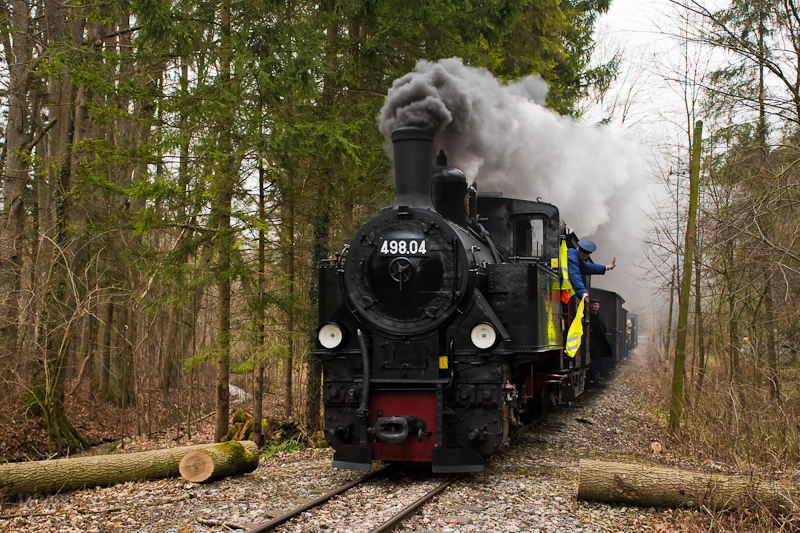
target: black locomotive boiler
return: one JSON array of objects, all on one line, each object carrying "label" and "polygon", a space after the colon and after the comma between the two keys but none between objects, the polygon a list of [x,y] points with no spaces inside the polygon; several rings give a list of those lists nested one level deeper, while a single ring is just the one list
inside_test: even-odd
[{"label": "black locomotive boiler", "polygon": [[558,404],[570,401],[584,391],[589,362],[585,342],[575,358],[564,354],[565,335],[576,306],[562,301],[561,281],[566,265],[558,262],[561,240],[573,245],[578,239],[562,224],[557,207],[544,202],[505,198],[498,194],[478,195],[458,168],[448,167],[442,153],[433,166],[433,132],[417,128],[401,128],[393,131],[396,201],[363,226],[342,254],[320,265],[319,331],[315,354],[323,363],[324,435],[334,449],[333,466],[368,471],[373,460],[431,463],[433,472],[481,472],[485,458],[506,443],[512,430]]}]

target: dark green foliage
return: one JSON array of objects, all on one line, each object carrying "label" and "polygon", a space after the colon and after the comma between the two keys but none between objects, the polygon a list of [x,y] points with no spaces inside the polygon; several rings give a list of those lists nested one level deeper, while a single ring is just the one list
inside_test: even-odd
[{"label": "dark green foliage", "polygon": [[[76,302],[88,302],[87,291],[96,290],[121,318],[113,327],[130,326],[127,338],[115,329],[106,353],[135,358],[139,384],[157,380],[165,394],[177,386],[182,368],[189,370],[230,349],[230,367],[249,372],[256,360],[301,365],[315,376],[319,368],[297,356],[308,352],[309,333],[315,331],[315,264],[340,250],[361,223],[393,199],[377,116],[392,81],[414,69],[416,61],[460,56],[467,65],[485,67],[506,79],[537,73],[551,84],[551,107],[569,114],[589,84],[603,85],[615,66],[587,72],[594,24],[607,2],[585,2],[370,0],[315,3],[247,0],[199,3],[188,0],[113,0],[97,4],[72,2],[47,4],[78,31],[59,35],[30,28],[9,29],[44,35],[31,84],[30,139],[42,134],[41,151],[31,152],[31,203],[50,194],[51,206],[30,205],[37,241],[46,233],[52,211],[62,247],[71,238],[65,279],[81,282],[59,312],[71,322],[66,348],[45,358],[71,357],[80,335]],[[204,310],[218,308],[229,283],[231,288],[230,345],[211,346],[229,334],[209,335]],[[130,391],[111,390],[109,398],[134,398]],[[264,216],[258,213],[259,191],[265,198]],[[265,241],[263,257],[258,257],[258,235]],[[64,92],[43,95],[58,83]],[[255,189],[258,176],[263,179],[263,192]],[[306,416],[315,417],[312,404]]]},{"label": "dark green foliage", "polygon": [[573,115],[578,101],[587,96],[590,87],[606,89],[618,70],[618,59],[592,69],[587,69],[594,47],[593,32],[598,17],[607,11],[610,4],[609,0],[570,1],[566,0],[548,0],[544,2],[527,2],[523,10],[522,17],[497,48],[497,61],[495,65],[487,65],[496,74],[506,79],[513,79],[532,74],[538,74],[551,87],[548,96],[548,105],[560,114]]}]

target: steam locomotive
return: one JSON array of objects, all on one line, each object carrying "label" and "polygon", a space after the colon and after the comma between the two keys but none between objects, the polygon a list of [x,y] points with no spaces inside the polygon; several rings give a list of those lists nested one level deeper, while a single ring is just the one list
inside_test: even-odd
[{"label": "steam locomotive", "polygon": [[315,355],[323,364],[324,435],[334,449],[333,467],[368,471],[373,460],[430,463],[433,472],[482,472],[485,458],[507,442],[512,430],[585,392],[589,357],[586,337],[574,358],[564,353],[565,333],[575,314],[575,301],[563,303],[561,285],[562,275],[558,259],[562,239],[575,248],[578,239],[561,220],[556,206],[539,201],[505,198],[499,193],[479,195],[461,170],[448,165],[442,151],[433,163],[433,132],[408,126],[393,131],[396,201],[362,227],[345,251],[319,265],[319,326]]}]

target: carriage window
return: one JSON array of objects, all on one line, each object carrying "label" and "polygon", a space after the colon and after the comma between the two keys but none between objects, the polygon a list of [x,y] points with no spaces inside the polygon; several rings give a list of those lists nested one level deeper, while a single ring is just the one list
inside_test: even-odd
[{"label": "carriage window", "polygon": [[515,220],[515,255],[518,257],[540,257],[544,252],[544,221],[540,218],[525,218]]}]

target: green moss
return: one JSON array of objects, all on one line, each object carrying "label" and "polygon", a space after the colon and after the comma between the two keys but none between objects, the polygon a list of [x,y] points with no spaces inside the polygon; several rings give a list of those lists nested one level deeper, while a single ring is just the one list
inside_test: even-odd
[{"label": "green moss", "polygon": [[233,424],[244,424],[251,416],[243,409],[239,409],[235,414],[233,418]]},{"label": "green moss", "polygon": [[245,463],[250,460],[243,445],[241,443],[234,441],[221,442],[217,447],[219,449],[231,457],[233,462],[237,463]]}]

